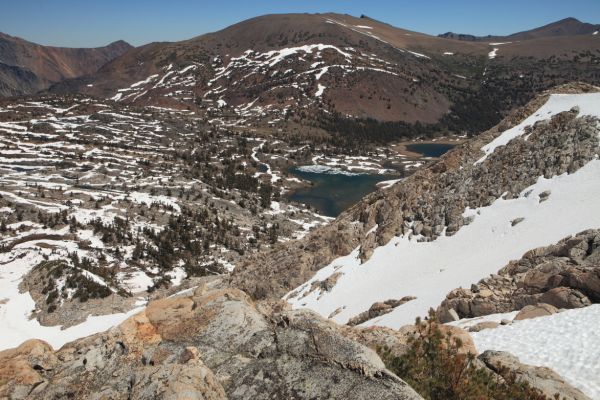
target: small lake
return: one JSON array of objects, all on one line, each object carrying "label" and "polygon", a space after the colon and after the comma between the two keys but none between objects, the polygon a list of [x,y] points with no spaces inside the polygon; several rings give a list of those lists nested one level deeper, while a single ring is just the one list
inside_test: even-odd
[{"label": "small lake", "polygon": [[327,171],[312,171],[299,166],[295,168],[290,168],[288,172],[296,177],[313,183],[312,187],[301,188],[291,193],[287,198],[293,201],[309,205],[317,210],[320,214],[332,217],[336,217],[343,211],[359,201],[366,195],[376,190],[376,184],[382,181],[394,179],[398,179],[400,176],[359,174],[351,174],[335,173],[340,171],[333,170]]},{"label": "small lake", "polygon": [[440,143],[415,143],[406,145],[406,149],[412,152],[421,154],[425,157],[431,157],[438,158],[456,146],[454,144]]}]

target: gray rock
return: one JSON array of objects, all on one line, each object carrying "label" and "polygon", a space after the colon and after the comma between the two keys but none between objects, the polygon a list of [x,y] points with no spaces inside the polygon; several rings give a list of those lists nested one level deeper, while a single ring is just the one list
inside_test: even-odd
[{"label": "gray rock", "polygon": [[591,305],[590,299],[578,290],[565,287],[556,287],[546,292],[539,298],[540,302],[549,304],[561,309],[570,309],[579,308]]},{"label": "gray rock", "polygon": [[486,329],[494,329],[501,325],[500,324],[500,323],[492,321],[485,321],[477,324],[473,326],[468,329],[469,332],[479,332]]},{"label": "gray rock", "polygon": [[371,306],[367,311],[363,312],[352,318],[348,321],[347,325],[352,326],[358,325],[382,315],[386,314],[390,312],[395,308],[409,301],[416,299],[416,297],[412,296],[404,296],[403,298],[396,300],[392,299],[381,302],[377,302],[371,305]]},{"label": "gray rock", "polygon": [[522,217],[518,217],[520,218],[517,218],[511,221],[511,226],[513,226],[513,227],[522,222],[526,219]]},{"label": "gray rock", "polygon": [[245,293],[233,288],[217,289],[199,287],[191,297],[168,298],[151,302],[147,309],[107,332],[72,342],[55,352],[46,344],[35,340],[25,344],[18,349],[0,352],[0,377],[9,373],[12,379],[0,382],[0,398],[53,399],[57,398],[114,399],[262,399],[285,398],[305,399],[326,398],[361,399],[422,399],[409,386],[386,369],[382,361],[374,351],[344,336],[337,325],[308,310],[291,310],[271,304],[256,306]]},{"label": "gray rock", "polygon": [[515,316],[514,320],[521,320],[534,318],[551,315],[557,313],[558,309],[550,304],[540,303],[535,305],[527,305]]},{"label": "gray rock", "polygon": [[460,318],[456,311],[452,308],[448,309],[445,309],[441,312],[438,314],[438,318],[441,323],[446,323],[454,321],[458,321]]}]

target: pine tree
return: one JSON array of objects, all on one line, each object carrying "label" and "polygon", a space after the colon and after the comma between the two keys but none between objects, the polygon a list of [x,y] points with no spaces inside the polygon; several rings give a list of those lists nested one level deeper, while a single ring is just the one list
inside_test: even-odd
[{"label": "pine tree", "polygon": [[516,378],[515,374],[508,371],[501,371],[502,378],[495,377],[485,369],[476,367],[474,361],[476,357],[472,354],[459,351],[463,345],[459,339],[452,337],[450,333],[444,335],[437,324],[434,311],[430,310],[429,319],[423,322],[418,318],[416,322],[416,335],[410,338],[408,343],[409,349],[405,354],[398,357],[394,356],[387,350],[380,351],[387,367],[406,382],[427,400],[458,400],[467,399],[490,400],[549,400],[542,393]]}]

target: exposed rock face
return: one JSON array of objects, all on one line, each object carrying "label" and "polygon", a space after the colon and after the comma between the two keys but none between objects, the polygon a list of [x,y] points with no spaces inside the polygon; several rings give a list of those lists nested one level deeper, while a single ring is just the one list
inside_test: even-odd
[{"label": "exposed rock face", "polygon": [[527,306],[543,303],[561,309],[580,308],[600,301],[600,230],[590,230],[565,239],[554,245],[529,251],[520,260],[511,262],[497,274],[482,280],[468,289],[458,288],[449,293],[437,311],[442,321],[451,321],[446,316],[451,309],[462,318],[476,317],[489,314],[515,311]]},{"label": "exposed rock face", "polygon": [[[579,117],[577,108],[557,115],[549,121],[543,121],[529,128],[527,140],[518,137],[493,153],[482,163],[473,165],[481,156],[481,147],[534,112],[548,99],[542,95],[525,107],[516,111],[494,128],[444,155],[441,159],[389,188],[373,193],[339,216],[332,224],[316,230],[299,241],[289,242],[249,258],[235,270],[231,280],[234,286],[243,288],[256,299],[271,296],[279,297],[308,280],[318,270],[340,256],[344,256],[360,246],[360,260],[368,259],[376,247],[386,244],[392,237],[402,234],[422,235],[423,240],[432,240],[443,234],[452,235],[471,220],[462,216],[465,209],[487,206],[500,197],[508,199],[518,196],[523,189],[535,183],[540,176],[549,177],[577,170],[595,157],[598,150],[598,126],[595,118]],[[579,92],[583,89],[596,90],[585,86],[573,85],[552,92]],[[374,233],[369,231],[377,224]]]},{"label": "exposed rock face", "polygon": [[518,358],[506,352],[493,351],[489,350],[480,355],[477,359],[484,363],[487,368],[500,375],[506,374],[502,368],[506,368],[508,372],[515,374],[517,379],[526,382],[531,386],[539,390],[549,398],[554,398],[555,394],[559,393],[560,399],[573,400],[590,400],[587,396],[580,391],[564,381],[561,377],[549,368],[532,366],[521,363]]},{"label": "exposed rock face", "polygon": [[342,335],[339,327],[306,310],[291,311],[273,304],[255,305],[244,292],[231,288],[209,289],[205,286],[196,290],[193,296],[162,299],[151,303],[145,311],[132,317],[112,330],[70,343],[55,352],[45,342],[29,341],[18,348],[0,353],[0,397],[43,399],[66,398],[109,399],[250,399],[292,398],[297,399],[332,398],[357,399],[371,398],[384,399],[418,399],[422,398],[396,376],[387,371],[375,352]]}]

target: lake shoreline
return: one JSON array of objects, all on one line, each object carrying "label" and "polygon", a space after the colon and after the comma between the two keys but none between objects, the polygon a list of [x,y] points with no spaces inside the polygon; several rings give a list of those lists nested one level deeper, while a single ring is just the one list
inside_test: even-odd
[{"label": "lake shoreline", "polygon": [[415,159],[423,158],[423,154],[409,150],[408,146],[412,145],[421,144],[431,144],[452,145],[457,146],[465,142],[468,139],[465,137],[458,136],[454,137],[445,137],[436,139],[426,140],[413,140],[397,142],[390,145],[389,148],[394,151],[398,154],[407,157]]},{"label": "lake shoreline", "polygon": [[[383,187],[387,187],[407,176],[423,165],[437,159],[443,154],[462,142],[463,138],[441,138],[436,140],[424,141],[408,141],[397,144],[407,153],[412,156],[402,155],[402,160],[394,164],[386,165],[386,169],[377,169],[387,173],[373,173],[374,168],[367,168],[363,170],[356,164],[351,168],[347,165],[336,162],[325,164],[318,163],[313,159],[314,164],[289,166],[285,172],[297,179],[297,185],[286,193],[285,197],[290,201],[310,206],[323,216],[335,217],[359,201],[365,196]],[[409,146],[417,146],[420,152],[414,151]]]},{"label": "lake shoreline", "polygon": [[289,174],[301,180],[304,184],[289,191],[285,194],[287,200],[309,206],[321,215],[334,218],[359,201],[366,195],[378,189],[377,183],[384,181],[401,178],[400,174],[375,174],[363,173],[350,175],[342,173],[323,173],[298,170],[299,166],[288,168]]}]

